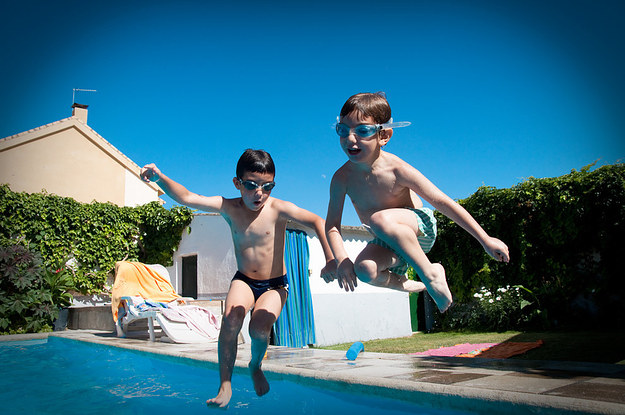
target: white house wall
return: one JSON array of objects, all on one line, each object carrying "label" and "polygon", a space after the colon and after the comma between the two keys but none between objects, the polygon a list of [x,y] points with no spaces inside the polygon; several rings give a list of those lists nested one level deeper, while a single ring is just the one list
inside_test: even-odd
[{"label": "white house wall", "polygon": [[125,169],[124,206],[129,206],[134,207],[140,205],[146,204],[146,203],[159,200],[158,194],[141,180],[137,175]]},{"label": "white house wall", "polygon": [[175,282],[174,287],[179,294],[182,289],[182,258],[191,255],[197,255],[198,299],[208,299],[219,298],[227,293],[230,282],[237,269],[233,243],[229,227],[226,222],[220,215],[212,214],[196,214],[190,225],[191,232],[184,231],[180,245],[174,255],[174,266],[167,268]]},{"label": "white house wall", "polygon": [[[325,265],[325,259],[318,238],[311,232],[307,232],[310,256],[310,289],[313,302],[316,344],[321,346],[348,342],[408,336],[412,335],[408,294],[383,288],[376,287],[360,282],[354,292],[346,292],[338,286],[338,282],[326,283],[320,278],[320,271]],[[198,299],[208,299],[218,297],[226,293],[231,279],[236,271],[236,264],[230,230],[224,219],[220,215],[202,214],[194,216],[191,225],[191,234],[184,233],[180,246],[174,255],[174,265],[168,269],[177,292],[181,292],[182,282],[182,258],[189,255],[198,255]],[[348,228],[343,230],[345,246],[349,256],[353,261],[371,237],[361,230]]]},{"label": "white house wall", "polygon": [[[310,288],[313,302],[316,345],[323,346],[349,342],[410,336],[412,333],[408,293],[401,292],[373,286],[359,281],[354,292],[347,292],[338,286],[338,282],[326,283],[320,276],[320,270],[326,264],[318,238],[308,236],[311,269]],[[370,239],[369,235],[361,233],[352,233],[348,230],[343,230],[344,244],[349,257],[354,260]]]}]

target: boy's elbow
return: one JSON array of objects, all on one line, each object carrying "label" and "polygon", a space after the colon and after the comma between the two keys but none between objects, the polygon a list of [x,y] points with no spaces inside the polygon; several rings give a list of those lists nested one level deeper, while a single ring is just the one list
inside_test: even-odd
[{"label": "boy's elbow", "polygon": [[327,234],[334,226],[328,222],[326,221],[324,225],[324,229]]},{"label": "boy's elbow", "polygon": [[327,226],[326,224],[325,232],[327,236],[328,236],[333,233],[341,234],[340,229],[340,228],[334,225],[330,226]]},{"label": "boy's elbow", "polygon": [[325,233],[326,231],[326,223],[324,219],[320,217],[316,217],[318,218],[314,221],[314,228],[317,233]]},{"label": "boy's elbow", "polygon": [[326,233],[334,229],[338,231],[340,228],[340,221],[338,221],[334,218],[329,218],[331,219],[327,219],[324,221],[325,225],[325,229]]},{"label": "boy's elbow", "polygon": [[189,192],[185,193],[176,195],[176,197],[172,197],[177,203],[188,206],[194,204],[195,201],[193,196],[194,196],[191,192]]}]

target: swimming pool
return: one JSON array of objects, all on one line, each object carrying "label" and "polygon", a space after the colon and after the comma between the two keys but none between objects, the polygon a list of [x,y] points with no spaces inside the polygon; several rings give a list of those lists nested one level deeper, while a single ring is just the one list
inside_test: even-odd
[{"label": "swimming pool", "polygon": [[[171,413],[190,414],[211,412],[218,409],[205,407],[205,400],[214,395],[218,386],[218,374],[215,364],[186,359],[163,356],[55,337],[46,340],[19,342],[0,342],[0,398],[2,413],[57,414],[158,414]],[[398,414],[465,415],[479,413],[435,408],[428,405],[357,393],[346,393],[336,388],[329,389],[278,379],[270,379],[271,391],[265,397],[256,397],[249,377],[235,374],[233,378],[234,395],[227,412],[231,414],[362,414]],[[498,413],[491,408],[483,413]],[[510,412],[502,408],[501,414]]]}]

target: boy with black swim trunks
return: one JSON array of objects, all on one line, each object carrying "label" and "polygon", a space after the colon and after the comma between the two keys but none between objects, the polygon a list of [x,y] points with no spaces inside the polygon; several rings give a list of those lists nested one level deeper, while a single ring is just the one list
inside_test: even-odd
[{"label": "boy with black swim trunks", "polygon": [[285,236],[287,221],[292,220],[314,229],[321,243],[327,263],[321,272],[323,279],[329,279],[336,270],[336,265],[325,235],[323,219],[315,214],[288,202],[269,196],[274,186],[275,167],[270,155],[264,151],[247,149],[238,161],[234,186],[240,191],[241,197],[230,199],[219,196],[206,197],[191,192],[183,186],[167,177],[153,164],[146,165],[141,172],[142,180],[155,182],[175,201],[190,207],[210,212],[220,213],[230,226],[238,270],[232,281],[227,295],[219,338],[218,348],[220,375],[220,386],[217,396],[206,401],[208,405],[226,407],[232,396],[231,380],[237,352],[237,338],[247,312],[254,306],[249,325],[249,333],[252,340],[249,368],[257,395],[261,396],[269,392],[269,385],[261,369],[262,360],[268,345],[270,332],[286,301],[288,287],[284,257]]}]

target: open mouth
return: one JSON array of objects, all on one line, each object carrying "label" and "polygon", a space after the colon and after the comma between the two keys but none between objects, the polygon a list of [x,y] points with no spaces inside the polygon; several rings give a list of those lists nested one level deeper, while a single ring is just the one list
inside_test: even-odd
[{"label": "open mouth", "polygon": [[354,149],[348,149],[348,153],[351,155],[356,155],[360,153],[361,151],[361,149],[356,148]]}]

